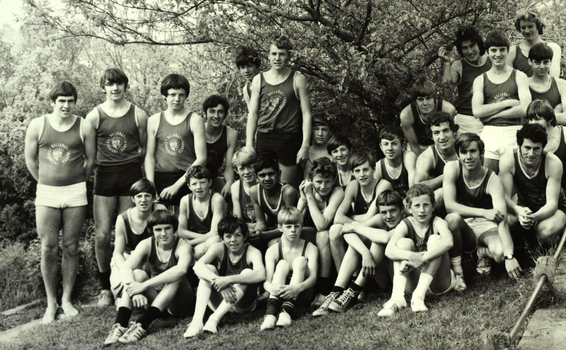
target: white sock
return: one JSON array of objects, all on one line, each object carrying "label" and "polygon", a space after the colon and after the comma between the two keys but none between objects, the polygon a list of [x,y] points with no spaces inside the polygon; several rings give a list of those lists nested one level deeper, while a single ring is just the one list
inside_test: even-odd
[{"label": "white sock", "polygon": [[461,260],[462,260],[461,256],[456,257],[450,258],[451,268],[454,272],[455,274],[459,275],[463,275],[463,270],[461,264]]},{"label": "white sock", "polygon": [[413,294],[413,299],[419,298],[419,297],[424,299],[426,295],[426,293],[430,285],[433,280],[433,276],[429,274],[425,273],[421,273],[420,276],[417,286],[414,291]]}]

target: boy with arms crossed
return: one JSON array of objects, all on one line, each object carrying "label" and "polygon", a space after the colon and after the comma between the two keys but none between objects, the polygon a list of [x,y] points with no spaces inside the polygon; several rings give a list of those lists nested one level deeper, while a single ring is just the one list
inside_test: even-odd
[{"label": "boy with arms crossed", "polygon": [[240,179],[233,183],[231,187],[232,208],[234,216],[235,216],[245,221],[250,231],[254,231],[255,229],[256,221],[254,207],[250,194],[250,188],[257,184],[257,179],[255,173],[254,165],[257,160],[257,155],[253,149],[249,148],[240,148],[234,155],[232,159],[232,164],[236,172],[240,177]]}]

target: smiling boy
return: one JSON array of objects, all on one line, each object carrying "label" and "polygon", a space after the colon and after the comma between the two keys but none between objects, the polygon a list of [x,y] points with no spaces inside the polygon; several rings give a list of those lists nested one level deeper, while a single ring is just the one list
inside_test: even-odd
[{"label": "smiling boy", "polygon": [[233,215],[245,221],[249,229],[251,231],[255,230],[256,220],[254,206],[250,194],[250,188],[257,184],[257,180],[255,173],[254,165],[257,160],[257,155],[253,149],[244,147],[238,150],[234,155],[232,160],[232,164],[236,172],[240,177],[240,179],[234,182],[231,187],[232,209]]}]

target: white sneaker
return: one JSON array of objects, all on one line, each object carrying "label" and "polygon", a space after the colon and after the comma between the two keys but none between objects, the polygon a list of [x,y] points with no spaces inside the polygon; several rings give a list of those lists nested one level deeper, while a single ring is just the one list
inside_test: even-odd
[{"label": "white sneaker", "polygon": [[283,311],[281,311],[277,320],[276,326],[281,327],[286,327],[290,326],[292,322],[291,317],[287,312]]},{"label": "white sneaker", "polygon": [[378,314],[379,317],[391,317],[396,313],[402,309],[407,307],[407,304],[405,300],[397,300],[391,299],[383,305],[383,308]]},{"label": "white sneaker", "polygon": [[208,320],[202,329],[203,331],[208,333],[215,334],[218,332],[217,323],[209,318]]},{"label": "white sneaker", "polygon": [[276,317],[273,315],[266,315],[264,318],[264,320],[260,327],[260,330],[267,330],[274,329],[276,325]]},{"label": "white sneaker", "polygon": [[118,342],[119,338],[126,332],[128,328],[124,327],[122,327],[119,323],[115,323],[112,327],[112,328],[108,336],[104,342],[104,345],[110,345],[115,343]]},{"label": "white sneaker", "polygon": [[418,298],[413,298],[411,301],[411,308],[413,312],[427,312],[428,310],[424,302],[424,298],[420,297],[416,297]]},{"label": "white sneaker", "polygon": [[183,335],[184,338],[191,338],[196,336],[202,332],[203,328],[203,327],[202,323],[192,322],[191,322],[188,327],[186,331]]}]

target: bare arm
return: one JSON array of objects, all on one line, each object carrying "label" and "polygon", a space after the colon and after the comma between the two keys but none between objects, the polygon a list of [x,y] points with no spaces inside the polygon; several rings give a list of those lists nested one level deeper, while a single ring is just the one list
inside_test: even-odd
[{"label": "bare arm", "polygon": [[241,273],[236,275],[226,276],[225,278],[229,279],[231,284],[254,284],[259,283],[265,281],[265,277],[266,273],[261,252],[256,248],[250,245],[247,250],[247,256],[241,259],[247,259],[248,263],[252,265],[252,269],[244,269]]},{"label": "bare arm", "polygon": [[414,184],[419,184],[420,183],[426,185],[432,189],[435,190],[441,187],[443,179],[443,175],[439,175],[438,177],[434,178],[430,177],[433,170],[433,156],[432,154],[433,150],[431,146],[417,158],[416,165],[416,173],[414,177]]},{"label": "bare arm", "polygon": [[490,117],[482,120],[484,122],[492,119],[499,118],[522,118],[526,116],[526,111],[528,106],[532,100],[532,96],[529,89],[528,78],[523,72],[517,71],[516,76],[516,81],[518,88],[519,104],[517,105],[515,100],[506,100],[514,104],[511,108],[504,109],[499,112],[494,114]]},{"label": "bare arm", "polygon": [[347,216],[355,195],[359,186],[357,181],[353,180],[346,187],[344,197],[337,209],[334,221],[335,224],[343,224],[353,222],[353,220]]},{"label": "bare arm", "polygon": [[302,116],[302,131],[303,135],[301,147],[297,154],[296,164],[300,164],[304,161],[308,160],[308,150],[309,150],[312,132],[312,126],[311,107],[309,94],[307,86],[307,81],[306,77],[302,74],[296,73],[295,77],[296,77],[295,83],[298,90],[301,108]]},{"label": "bare arm", "polygon": [[193,259],[192,248],[190,244],[186,241],[180,238],[175,252],[171,252],[177,257],[178,261],[176,265],[158,275],[143,282],[144,287],[148,288],[175,282],[186,276]]},{"label": "bare arm", "polygon": [[219,193],[214,193],[212,200],[211,208],[213,212],[211,223],[210,231],[205,234],[201,234],[197,237],[190,239],[189,242],[194,246],[204,242],[210,238],[214,237],[218,235],[217,230],[217,226],[219,221],[224,217],[226,204],[224,199]]},{"label": "bare arm", "polygon": [[[353,225],[345,224],[343,231],[348,231],[364,237],[375,243],[382,244],[384,245],[388,243],[391,237],[393,231],[387,231],[381,228],[373,227],[365,225]],[[349,241],[346,239],[346,235],[344,240]]]},{"label": "bare arm", "polygon": [[566,125],[566,82],[565,80],[556,78],[556,81],[557,85],[561,98],[561,104],[555,107],[555,113],[558,124],[565,125]]},{"label": "bare arm", "polygon": [[451,161],[445,165],[443,183],[443,192],[444,204],[448,213],[456,213],[465,217],[483,217],[482,212],[483,214],[484,209],[466,206],[457,202],[457,194],[456,181],[460,172],[459,161]]},{"label": "bare arm", "polygon": [[145,157],[147,145],[147,122],[148,118],[146,112],[136,106],[135,111],[136,109],[136,117],[138,133],[139,140],[140,154],[140,160],[143,160]]},{"label": "bare arm", "polygon": [[125,250],[126,240],[125,241],[126,231],[125,224],[123,219],[121,215],[118,215],[115,226],[115,243],[112,258],[113,262],[119,270],[121,269],[126,260],[123,255]]},{"label": "bare arm", "polygon": [[401,124],[402,128],[410,146],[412,152],[414,152],[417,156],[421,154],[421,149],[413,126],[414,124],[414,117],[411,110],[410,105],[407,105],[402,111],[400,115]]},{"label": "bare arm", "polygon": [[430,261],[436,258],[441,256],[445,253],[449,251],[453,246],[453,237],[451,231],[449,230],[447,222],[439,217],[435,217],[432,224],[435,231],[437,231],[441,238],[440,244],[436,245],[433,249],[429,249],[423,254],[423,258],[428,261]]},{"label": "bare arm", "polygon": [[232,208],[232,212],[234,216],[239,218],[243,218],[242,209],[240,204],[239,191],[239,187],[241,179],[231,185],[231,190]]},{"label": "bare arm", "polygon": [[558,58],[552,60],[549,74],[555,78],[559,78],[560,74],[561,52],[561,47],[555,43],[548,42],[549,47],[553,50],[553,57]]},{"label": "bare arm", "polygon": [[[472,108],[472,112],[475,118],[484,118],[492,116],[503,110],[508,109],[512,107],[521,105],[519,100],[509,99],[489,104],[485,104],[483,87],[484,81],[484,75],[482,74],[475,79],[473,83]],[[527,86],[528,89],[528,83]]]},{"label": "bare arm", "polygon": [[509,49],[509,51],[506,58],[506,63],[508,67],[514,68],[514,63],[517,53],[517,46],[515,45],[511,45]]},{"label": "bare arm", "polygon": [[323,231],[328,229],[332,223],[337,210],[344,197],[344,193],[341,187],[335,187],[332,192],[329,199],[327,207],[324,209],[324,213],[321,213],[316,203],[314,196],[312,192],[306,194],[306,197],[310,215],[313,220],[318,231]]},{"label": "bare arm", "polygon": [[502,156],[500,160],[500,168],[499,177],[504,188],[505,196],[507,207],[511,212],[517,214],[520,212],[521,208],[517,203],[512,200],[514,183],[513,179],[515,170],[513,152],[505,152]]},{"label": "bare arm", "polygon": [[155,114],[148,119],[147,128],[147,149],[144,162],[146,176],[149,181],[155,183],[155,163],[156,165],[155,156],[157,145],[156,133],[160,117],[160,113]]},{"label": "bare arm", "polygon": [[417,157],[415,153],[411,151],[405,151],[403,158],[404,165],[407,171],[408,175],[408,180],[409,188],[413,185],[415,173],[416,173],[416,163]]},{"label": "bare arm", "polygon": [[207,147],[206,143],[205,132],[204,119],[199,115],[195,113],[192,113],[190,121],[190,126],[191,132],[193,136],[195,153],[196,158],[192,165],[206,165],[207,159]]},{"label": "bare arm", "polygon": [[43,116],[32,120],[29,125],[26,133],[25,144],[25,162],[27,167],[29,171],[36,181],[38,181],[38,172],[39,168],[38,163],[38,150],[39,144],[38,137],[39,139],[40,128],[43,124]]},{"label": "bare arm", "polygon": [[249,105],[249,113],[247,122],[246,127],[246,147],[253,148],[255,135],[257,127],[260,101],[260,73],[253,78],[251,89],[251,93]]},{"label": "bare arm", "polygon": [[546,156],[545,170],[547,175],[546,196],[546,204],[537,211],[531,214],[531,219],[537,222],[544,220],[554,215],[558,208],[558,203],[561,186],[560,182],[562,177],[563,167],[561,161],[552,153],[548,153]]},{"label": "bare arm", "polygon": [[232,163],[232,159],[236,148],[238,131],[228,127],[227,130],[227,134],[228,148],[225,155],[225,161],[224,178],[226,183],[221,192],[225,199],[230,193],[232,184],[234,183],[234,171]]}]

